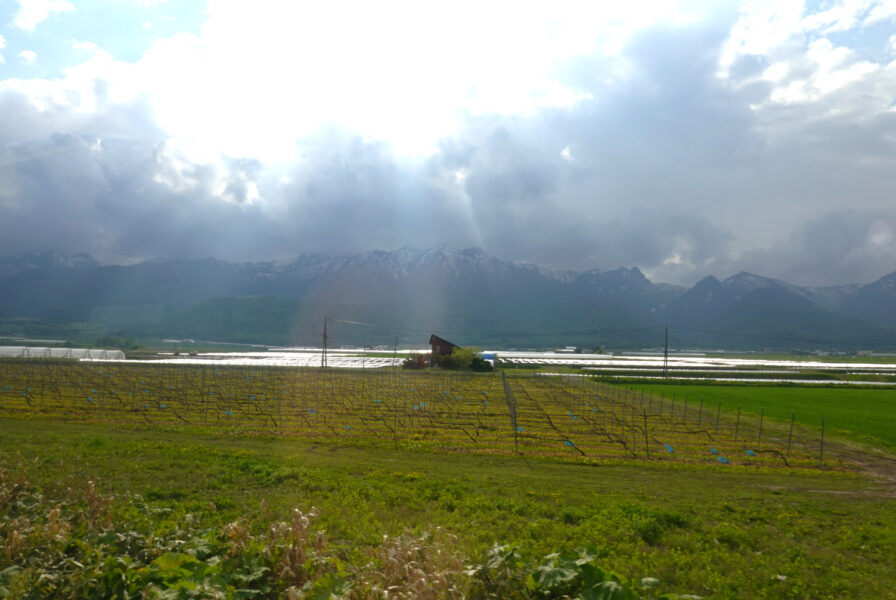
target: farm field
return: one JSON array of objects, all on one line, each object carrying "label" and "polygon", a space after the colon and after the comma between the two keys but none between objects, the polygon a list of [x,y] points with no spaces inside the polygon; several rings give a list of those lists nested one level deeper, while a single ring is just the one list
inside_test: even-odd
[{"label": "farm field", "polygon": [[[325,530],[330,550],[349,581],[364,578],[357,570],[372,562],[381,573],[383,536],[437,534],[426,545],[458,556],[458,566],[446,567],[462,586],[470,584],[459,566],[482,564],[489,548],[498,542],[516,547],[526,567],[518,572],[516,597],[525,597],[525,578],[547,553],[592,545],[596,563],[633,582],[649,576],[660,580],[655,593],[675,591],[710,598],[820,598],[853,597],[894,598],[896,519],[891,488],[863,477],[839,472],[738,467],[721,471],[704,465],[625,461],[602,465],[515,456],[418,451],[286,437],[219,435],[155,429],[3,418],[0,422],[0,463],[52,499],[75,493],[87,507],[110,497],[111,521],[122,522],[130,545],[125,549],[105,538],[90,542],[89,529],[72,527],[71,532],[82,537],[88,561],[94,551],[109,556],[151,546],[143,567],[167,548],[165,540],[179,539],[177,557],[192,552],[204,560],[213,552],[227,553],[234,530],[261,540],[274,523],[291,520],[293,508],[320,514],[309,526]],[[78,499],[58,503],[64,514],[77,510]],[[140,561],[124,575],[139,577]],[[9,541],[10,525],[6,520],[2,532]],[[189,570],[177,576],[189,580]]]},{"label": "farm field", "polygon": [[[422,580],[443,586],[428,597],[560,597],[575,590],[537,577],[563,571],[548,554],[588,546],[586,562],[617,572],[644,599],[675,592],[710,598],[773,598],[896,597],[896,516],[890,456],[829,431],[822,447],[818,427],[798,426],[771,414],[763,421],[724,402],[683,398],[684,385],[669,391],[609,385],[585,377],[307,369],[11,360],[0,364],[0,595],[39,580],[52,565],[51,581],[81,585],[95,598],[114,585],[186,590],[179,597],[220,597],[283,596],[291,586],[315,597],[374,598],[391,586],[391,597],[424,597]],[[866,412],[854,415],[858,431],[889,415],[891,404],[869,401]],[[518,558],[490,550],[496,543],[518,548]],[[648,588],[638,585],[644,577],[660,580]],[[872,460],[878,477],[865,473]],[[844,394],[867,390],[824,390]]]},{"label": "farm field", "polygon": [[0,414],[44,416],[67,420],[193,428],[206,431],[240,433],[269,433],[403,447],[582,459],[590,462],[623,458],[705,463],[717,465],[740,464],[811,468],[824,461],[821,431],[805,426],[793,431],[721,410],[715,404],[671,400],[628,387],[607,385],[585,377],[417,372],[387,370],[365,371],[193,365],[100,363],[19,359],[0,362]]},{"label": "farm field", "polygon": [[809,426],[818,427],[823,416],[828,428],[847,434],[854,439],[867,441],[896,448],[896,389],[889,388],[875,389],[836,389],[828,387],[815,387],[748,385],[743,386],[721,385],[648,384],[636,386],[648,393],[683,400],[686,396],[691,402],[703,400],[706,405],[717,406],[720,402],[724,410],[736,412],[738,405],[745,411],[757,416],[764,409],[765,417],[788,422],[794,412],[796,422]]}]

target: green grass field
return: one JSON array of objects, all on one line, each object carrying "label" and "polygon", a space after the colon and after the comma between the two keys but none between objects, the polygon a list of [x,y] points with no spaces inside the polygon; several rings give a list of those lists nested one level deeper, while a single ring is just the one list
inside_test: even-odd
[{"label": "green grass field", "polygon": [[[892,391],[836,388],[688,386],[615,387],[582,378],[517,376],[479,375],[124,365],[5,361],[0,372],[0,598],[93,597],[202,598],[384,598],[452,598],[593,598],[597,567],[612,570],[632,593],[645,600],[679,592],[709,598],[896,598],[896,477],[887,425],[892,416]],[[818,465],[812,407],[842,426],[828,433],[824,464]],[[734,419],[738,404],[747,412],[749,401],[767,413],[760,450],[757,418]],[[784,446],[790,410],[807,423],[790,452]],[[585,557],[550,555],[588,546]],[[852,461],[854,439],[862,443],[863,461]],[[495,543],[517,548],[518,556],[494,549]],[[709,447],[730,458],[724,465]],[[642,578],[659,581],[644,588]]]},{"label": "green grass field", "polygon": [[743,411],[759,415],[764,408],[764,416],[788,423],[795,412],[795,422],[814,427],[820,427],[822,416],[829,431],[836,431],[857,440],[886,445],[896,449],[896,389],[888,388],[811,387],[754,385],[748,386],[716,385],[677,385],[647,384],[634,387],[670,398],[675,397],[681,402],[686,396],[692,405],[702,399],[706,407],[716,407],[721,401],[723,409],[735,412],[740,405]]},{"label": "green grass field", "polygon": [[[134,512],[154,510],[156,517],[142,525],[161,540],[178,529],[186,540],[186,523],[200,523],[204,531],[221,532],[234,521],[259,534],[275,522],[289,519],[292,508],[321,513],[314,526],[325,529],[335,556],[346,565],[363,565],[373,559],[384,535],[397,536],[406,531],[418,536],[441,527],[455,537],[450,546],[470,564],[483,560],[487,549],[497,542],[517,546],[525,560],[534,564],[547,553],[587,544],[594,547],[598,563],[636,581],[645,576],[660,579],[660,590],[696,594],[708,598],[784,598],[895,597],[896,569],[896,517],[891,490],[864,477],[838,473],[739,468],[722,471],[697,465],[623,462],[599,466],[506,456],[427,452],[340,445],[318,441],[287,438],[225,436],[82,424],[3,420],[0,450],[4,471],[20,461],[26,478],[49,499],[84,489],[92,479],[101,495],[110,495],[116,519],[140,523]],[[1,531],[9,540],[9,520]],[[206,544],[215,536],[204,532]]]}]

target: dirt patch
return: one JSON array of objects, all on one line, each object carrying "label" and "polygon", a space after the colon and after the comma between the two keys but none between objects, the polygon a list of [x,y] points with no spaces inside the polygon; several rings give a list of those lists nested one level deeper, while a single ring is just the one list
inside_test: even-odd
[{"label": "dirt patch", "polygon": [[866,450],[833,443],[830,447],[830,454],[837,458],[841,465],[848,470],[861,473],[870,477],[883,486],[882,495],[896,498],[896,457],[886,454],[879,450]]}]

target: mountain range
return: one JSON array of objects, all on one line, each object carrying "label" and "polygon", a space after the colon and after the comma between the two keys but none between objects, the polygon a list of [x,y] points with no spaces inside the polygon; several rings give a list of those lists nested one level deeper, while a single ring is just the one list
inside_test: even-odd
[{"label": "mountain range", "polygon": [[153,260],[127,265],[102,265],[87,254],[66,256],[54,251],[21,253],[0,258],[0,334],[70,332],[72,324],[90,324],[92,330],[124,336],[189,338],[264,344],[320,344],[324,316],[329,317],[330,345],[402,344],[425,345],[431,332],[460,343],[494,347],[600,346],[619,349],[661,345],[668,325],[673,346],[739,349],[896,349],[896,271],[870,284],[812,288],[743,272],[721,280],[708,276],[690,288],[650,282],[637,267],[612,270],[560,271],[500,260],[477,248],[454,250],[441,246],[425,250],[406,248],[349,255],[306,254],[287,262],[230,263],[210,258],[198,260]]}]

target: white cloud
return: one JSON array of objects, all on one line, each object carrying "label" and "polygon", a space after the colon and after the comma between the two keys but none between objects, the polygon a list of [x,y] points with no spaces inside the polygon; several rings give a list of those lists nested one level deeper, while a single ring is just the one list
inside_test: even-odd
[{"label": "white cloud", "polygon": [[94,56],[102,51],[99,46],[93,42],[87,41],[73,40],[69,43],[73,49],[85,51],[89,56]]},{"label": "white cloud", "polygon": [[295,140],[329,124],[338,124],[372,139],[386,140],[402,155],[428,155],[439,139],[452,133],[463,114],[527,114],[544,107],[570,108],[592,97],[568,82],[557,66],[578,57],[621,47],[628,35],[657,22],[688,23],[696,17],[680,3],[652,1],[624,7],[569,0],[553,5],[530,3],[522,10],[517,2],[480,3],[464,0],[445,10],[409,0],[376,3],[341,1],[312,4],[263,1],[251,5],[233,0],[211,0],[201,34],[159,40],[136,66],[166,128],[203,154],[218,151],[232,155],[249,154],[269,158],[295,155]]},{"label": "white cloud", "polygon": [[806,16],[801,23],[804,29],[808,31],[817,31],[823,34],[846,31],[855,27],[863,21],[863,17],[875,2],[868,0],[842,0],[841,4],[835,4],[826,10]]},{"label": "white cloud", "polygon": [[835,47],[829,40],[822,38],[811,43],[806,55],[818,66],[812,85],[819,93],[824,94],[841,88],[876,70],[879,65],[864,61],[855,61],[855,52],[845,47]]},{"label": "white cloud", "polygon": [[[6,47],[6,42],[5,38],[1,35],[0,36],[0,49],[2,49]],[[5,64],[5,60],[2,54],[0,54],[0,64]]]},{"label": "white cloud", "polygon": [[36,26],[48,18],[51,14],[61,12],[74,11],[75,7],[71,3],[66,0],[16,0],[19,4],[19,9],[14,19],[13,24],[20,29],[28,31],[33,31]]},{"label": "white cloud", "polygon": [[896,0],[884,0],[877,3],[868,13],[862,25],[870,25],[889,19],[896,17]]},{"label": "white cloud", "polygon": [[739,58],[749,55],[765,56],[788,42],[800,29],[800,22],[803,9],[803,0],[794,0],[780,1],[772,0],[742,7],[740,17],[725,43],[719,58],[719,75],[724,78],[731,76],[730,69]]},{"label": "white cloud", "polygon": [[[110,54],[90,42],[74,42],[71,47],[86,51],[90,58],[74,67],[65,69],[62,77],[51,79],[12,79],[0,80],[0,95],[10,90],[22,94],[39,112],[63,109],[80,113],[91,113],[100,109],[102,105],[122,104],[133,101],[143,90],[142,83],[135,79],[137,73],[132,64],[114,60]],[[31,51],[24,51],[18,55],[24,61],[37,59],[37,54]]]},{"label": "white cloud", "polygon": [[34,64],[37,58],[37,54],[33,51],[29,50],[24,50],[18,53],[18,57],[25,63],[31,65],[29,64]]},{"label": "white cloud", "polygon": [[896,0],[840,0],[828,5],[825,10],[807,13],[804,0],[762,0],[742,6],[741,15],[725,43],[719,59],[719,76],[726,79],[730,76],[733,65],[741,58],[751,56],[772,60],[795,56],[801,48],[805,51],[814,43],[830,33],[858,32],[865,27],[896,17]]},{"label": "white cloud", "polygon": [[[401,155],[426,155],[468,115],[509,114],[525,115],[544,108],[568,109],[593,98],[589,91],[577,88],[562,69],[568,61],[595,53],[605,56],[620,52],[631,35],[656,23],[686,24],[697,20],[698,8],[685,1],[642,0],[633,4],[597,4],[583,0],[562,0],[554,4],[503,1],[486,3],[461,0],[448,10],[409,0],[373,3],[345,0],[322,3],[285,3],[269,0],[248,4],[235,0],[210,0],[201,34],[160,39],[133,65],[115,64],[113,72],[103,73],[96,67],[111,62],[111,57],[94,58],[70,70],[84,78],[90,73],[105,81],[111,95],[133,97],[135,84],[151,98],[162,126],[197,156],[210,159],[216,154],[259,156],[267,160],[289,160],[296,155],[296,141],[322,127],[337,125],[371,139],[386,140]],[[22,0],[22,25],[32,27],[53,11],[74,9],[66,0]],[[624,79],[626,60],[617,56],[615,78]],[[144,6],[160,4],[159,0],[137,0]]]},{"label": "white cloud", "polygon": [[[825,5],[825,9],[814,12],[808,11],[801,0],[785,3],[774,2],[745,9],[727,39],[720,54],[718,76],[734,89],[743,88],[759,81],[770,84],[766,98],[752,103],[753,110],[771,109],[776,105],[783,106],[817,104],[836,93],[836,106],[820,106],[817,111],[791,115],[788,123],[792,126],[802,119],[807,123],[822,115],[865,113],[866,117],[889,109],[889,104],[879,99],[894,92],[886,82],[891,77],[874,75],[883,70],[892,59],[893,49],[885,43],[877,45],[877,53],[868,46],[859,42],[866,27],[896,14],[896,0],[842,0]],[[755,68],[738,71],[744,65],[758,65],[762,67],[757,76]],[[836,33],[837,44],[827,36]]]},{"label": "white cloud", "polygon": [[153,25],[151,22],[145,21],[141,24],[142,29],[147,30],[151,30],[153,29]]},{"label": "white cloud", "polygon": [[[779,63],[766,70],[765,79],[779,84],[770,95],[771,102],[786,104],[810,102],[855,83],[879,69],[880,65],[866,61],[855,60],[855,52],[843,46],[834,46],[827,38],[821,38],[808,45],[802,65]],[[787,79],[788,70],[809,72],[807,77]]]}]

